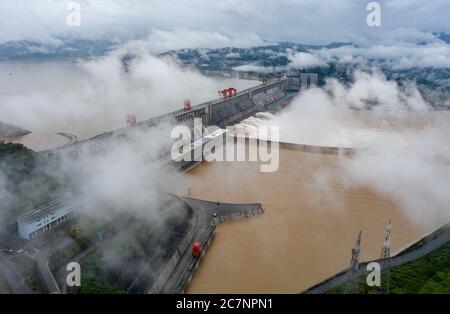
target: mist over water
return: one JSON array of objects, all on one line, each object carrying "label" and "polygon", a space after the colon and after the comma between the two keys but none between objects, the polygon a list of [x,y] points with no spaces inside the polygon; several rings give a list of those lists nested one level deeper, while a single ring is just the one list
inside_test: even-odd
[{"label": "mist over water", "polygon": [[234,127],[239,133],[257,137],[259,126],[277,126],[280,132],[280,141],[307,145],[356,148],[354,155],[319,153],[280,145],[280,163],[278,171],[266,174],[259,172],[257,163],[245,162],[203,164],[188,173],[182,186],[190,186],[194,197],[231,202],[261,202],[266,210],[264,215],[243,221],[220,224],[216,237],[189,288],[189,293],[224,292],[297,292],[347,268],[351,252],[357,234],[362,229],[361,262],[379,258],[387,223],[390,219],[393,223],[391,248],[393,254],[450,220],[448,189],[450,183],[448,139],[450,132],[448,111],[433,111],[413,85],[399,86],[376,71],[357,73],[354,83],[346,84],[330,79],[324,88],[315,88],[301,91],[286,108],[273,116],[263,112],[244,120]]},{"label": "mist over water", "polygon": [[[372,3],[359,1],[287,0],[259,2],[247,0],[95,1],[16,0],[0,2],[0,127],[0,135],[0,292],[21,292],[15,285],[29,285],[35,294],[52,290],[52,273],[60,286],[66,286],[66,265],[70,261],[81,263],[82,287],[76,292],[87,293],[108,290],[131,293],[153,292],[156,277],[179,284],[188,278],[182,292],[207,293],[297,293],[347,268],[357,233],[362,232],[360,262],[379,258],[388,222],[392,222],[391,255],[395,254],[450,220],[450,41],[449,0],[435,0],[423,5],[422,1],[389,0]],[[237,149],[236,160],[176,164],[168,162],[172,146],[173,120],[150,127],[146,124],[128,125],[130,114],[139,122],[184,108],[188,101],[194,105],[224,97],[218,91],[234,86],[238,91],[283,77],[289,79],[278,87],[266,83],[241,104],[228,106],[219,101],[208,120],[218,122],[216,115],[236,115],[262,110],[228,128],[224,134],[242,137],[209,150],[209,156]],[[265,211],[254,215],[214,219],[214,241],[209,241],[199,264],[192,265],[191,240],[202,240],[209,215],[204,215],[172,195],[187,196],[218,203],[261,204]],[[28,242],[18,239],[18,217],[46,205],[51,208],[35,222],[48,233]],[[54,207],[74,206],[73,220],[66,224],[66,217],[48,226],[48,216],[58,215]],[[283,84],[306,74],[317,74],[319,87],[299,86]],[[408,284],[420,277],[401,272],[387,279]],[[431,268],[424,271],[430,275],[419,292],[433,288],[442,268],[431,277]],[[279,143],[264,146],[270,128],[270,135],[280,134]],[[192,133],[205,135],[201,126],[194,124]],[[207,146],[217,138],[194,139]],[[243,141],[242,136],[258,137],[261,141]],[[242,80],[238,77],[259,77],[262,81]],[[236,103],[245,97],[228,99]],[[181,262],[176,257],[186,254]]]},{"label": "mist over water", "polygon": [[[159,58],[141,51],[125,66],[121,59],[127,51],[120,50],[96,59],[72,62],[58,61],[33,62],[29,61],[0,63],[0,120],[31,130],[31,134],[22,137],[18,140],[36,150],[45,149],[64,144],[65,139],[57,136],[55,132],[67,132],[77,135],[79,139],[85,139],[106,131],[126,126],[126,114],[135,113],[139,121],[182,108],[184,99],[188,98],[195,104],[219,97],[217,91],[225,87],[232,86],[242,89],[252,86],[257,82],[206,77],[196,70],[179,66],[176,60]],[[103,141],[93,152],[88,146],[81,149],[76,157],[65,155],[56,163],[38,167],[60,186],[77,194],[90,204],[87,214],[106,217],[115,211],[131,212],[147,219],[162,219],[166,216],[158,211],[158,207],[166,198],[163,186],[171,175],[157,166],[155,161],[171,142],[170,133],[172,126],[164,124],[149,130],[131,132],[133,136],[120,140]],[[33,186],[28,176],[18,185],[11,185],[9,179],[0,170],[0,179],[2,207],[1,216],[17,205],[22,194],[40,196],[45,185]],[[26,207],[21,212],[34,209]]]},{"label": "mist over water", "polygon": [[[266,112],[258,113],[236,125],[236,129],[243,132],[257,134],[259,126],[279,126],[281,141],[321,146],[350,147],[359,149],[354,156],[332,158],[323,165],[321,157],[308,156],[307,164],[314,165],[305,178],[302,173],[300,156],[290,159],[289,154],[280,162],[293,162],[292,166],[279,164],[284,171],[293,166],[303,179],[298,189],[314,192],[308,198],[308,210],[321,209],[318,215],[329,215],[331,210],[336,221],[344,219],[341,213],[354,212],[356,204],[349,203],[352,188],[372,201],[370,218],[377,216],[376,210],[384,214],[379,220],[384,221],[387,212],[397,217],[396,223],[409,230],[409,224],[417,226],[413,234],[421,230],[431,230],[450,218],[448,188],[450,181],[450,150],[447,145],[450,128],[446,111],[433,111],[413,85],[400,86],[375,72],[356,72],[354,83],[346,85],[331,78],[324,87],[305,90],[295,97],[289,107],[274,115]],[[190,98],[194,104],[216,98],[218,90],[224,86],[234,85],[239,89],[253,85],[252,81],[241,82],[211,78],[191,69],[180,67],[176,61],[142,54],[132,61],[126,70],[118,52],[102,58],[75,63],[55,63],[3,64],[0,107],[4,121],[44,134],[64,131],[85,138],[125,125],[125,115],[135,113],[139,120],[181,108],[183,99]],[[94,153],[88,148],[82,149],[76,158],[63,155],[59,162],[44,170],[54,181],[79,195],[88,205],[82,211],[84,216],[104,219],[122,213],[159,225],[165,230],[164,222],[180,214],[174,211],[160,207],[167,198],[166,191],[168,178],[175,178],[176,173],[159,167],[156,161],[164,149],[170,146],[170,125],[161,125],[146,131],[136,131],[124,138],[104,141]],[[104,263],[116,269],[122,261],[113,247],[102,250]],[[217,189],[221,188],[217,182],[216,188],[208,191],[220,201],[245,200],[242,196],[230,192],[226,200]],[[285,208],[287,200],[264,198],[270,205],[269,209]],[[390,202],[387,209],[376,207],[384,204],[378,200],[385,198],[393,202],[403,214],[397,214]],[[12,200],[17,195],[6,186],[0,196],[4,200]],[[196,196],[206,198],[206,191],[199,192],[194,184],[189,182]],[[134,243],[132,236],[121,235],[120,243]],[[261,188],[260,183],[254,180],[248,191]],[[5,187],[8,180],[0,174],[0,186]],[[276,216],[281,227],[286,222],[286,218]],[[298,219],[298,212],[292,211],[292,219]],[[223,174],[224,183],[233,180]],[[28,193],[38,193],[38,189],[30,189]],[[43,70],[47,79],[40,80]],[[410,238],[402,236],[402,244]],[[343,187],[336,192],[336,183]],[[247,181],[252,175],[246,170]],[[287,174],[276,178],[282,180]],[[291,177],[295,183],[298,177]]]},{"label": "mist over water", "polygon": [[[356,72],[354,83],[347,86],[334,79],[328,80],[325,87],[321,89],[315,88],[303,91],[294,99],[288,108],[267,121],[256,117],[242,122],[248,133],[257,132],[257,125],[279,126],[281,141],[318,146],[357,148],[357,153],[351,158],[341,158],[338,165],[343,171],[337,179],[350,188],[364,186],[384,196],[394,200],[406,211],[407,215],[414,223],[429,227],[450,220],[450,198],[446,190],[450,183],[450,174],[448,166],[450,161],[450,150],[448,146],[450,132],[449,111],[435,111],[423,98],[415,86],[410,84],[400,87],[395,81],[390,81],[379,72]],[[332,197],[330,178],[336,178],[336,170],[322,170],[315,176],[316,183],[324,192],[322,198]],[[237,126],[242,129],[242,124]]]},{"label": "mist over water", "polygon": [[176,60],[159,58],[150,54],[141,52],[125,66],[121,59],[127,51],[120,50],[93,60],[72,62],[56,62],[52,61],[34,62],[0,63],[0,92],[3,96],[0,102],[1,120],[32,131],[45,133],[64,132],[75,134],[81,139],[88,138],[103,132],[126,126],[126,115],[136,114],[138,121],[183,108],[183,99],[190,99],[192,103],[196,104],[218,98],[217,91],[233,85],[238,91],[255,85],[259,82],[234,79],[223,79],[207,77],[193,69],[180,67]]}]

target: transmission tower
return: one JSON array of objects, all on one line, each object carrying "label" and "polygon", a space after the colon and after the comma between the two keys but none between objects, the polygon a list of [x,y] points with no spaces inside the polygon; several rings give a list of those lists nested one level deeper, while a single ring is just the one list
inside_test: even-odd
[{"label": "transmission tower", "polygon": [[351,252],[351,259],[348,272],[347,271],[348,280],[346,285],[344,289],[344,293],[352,293],[350,294],[356,293],[356,292],[358,288],[358,270],[360,250],[362,231],[359,231],[359,233],[357,239],[353,248]]},{"label": "transmission tower", "polygon": [[360,251],[361,239],[362,231],[360,231],[356,240],[354,248],[352,250],[352,254],[350,264],[350,270],[352,270],[356,271],[358,268]]},{"label": "transmission tower", "polygon": [[384,240],[383,248],[382,249],[380,259],[385,259],[390,257],[390,247],[391,233],[392,227],[391,220],[389,220],[389,224],[387,225],[386,232]]},{"label": "transmission tower", "polygon": [[[381,253],[380,259],[385,259],[390,257],[390,244],[391,236],[392,224],[390,219],[386,229],[386,232],[383,247]],[[390,288],[390,273],[388,268],[386,271],[386,293],[389,294]]]}]

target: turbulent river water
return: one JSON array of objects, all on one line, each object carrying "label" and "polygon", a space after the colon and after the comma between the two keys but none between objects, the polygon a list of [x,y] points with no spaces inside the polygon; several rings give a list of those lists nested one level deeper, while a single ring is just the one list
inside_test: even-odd
[{"label": "turbulent river water", "polygon": [[[361,261],[379,258],[388,221],[392,221],[391,253],[399,250],[442,224],[439,216],[426,215],[427,224],[421,224],[408,214],[408,210],[397,200],[368,186],[349,184],[348,174],[341,165],[355,157],[302,151],[292,148],[280,147],[279,171],[268,173],[261,173],[258,162],[214,162],[204,163],[187,173],[178,185],[178,193],[185,194],[188,187],[192,197],[214,201],[237,203],[261,203],[266,210],[263,215],[218,225],[216,236],[193,278],[188,293],[250,293],[279,292],[296,293],[348,267],[351,254],[358,232],[362,230]],[[409,114],[405,120],[388,120],[393,127],[379,129],[376,122],[367,114],[359,113],[358,127],[354,129],[349,126],[343,134],[352,135],[341,138],[336,133],[326,141],[323,137],[319,142],[302,134],[285,132],[283,137],[295,142],[329,146],[351,146],[355,142],[366,145],[386,142],[409,146],[408,137],[401,136],[403,130],[428,126],[434,118],[441,119],[448,116],[446,112]],[[366,125],[364,132],[356,131]]]}]

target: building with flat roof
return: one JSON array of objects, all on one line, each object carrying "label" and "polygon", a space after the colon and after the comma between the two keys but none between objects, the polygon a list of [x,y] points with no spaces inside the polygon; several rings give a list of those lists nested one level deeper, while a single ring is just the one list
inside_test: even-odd
[{"label": "building with flat roof", "polygon": [[67,198],[65,199],[57,199],[35,209],[17,218],[18,230],[19,235],[21,238],[29,240],[47,232],[59,225],[66,222],[74,217],[74,212],[82,207],[82,203],[79,199],[71,198]]}]

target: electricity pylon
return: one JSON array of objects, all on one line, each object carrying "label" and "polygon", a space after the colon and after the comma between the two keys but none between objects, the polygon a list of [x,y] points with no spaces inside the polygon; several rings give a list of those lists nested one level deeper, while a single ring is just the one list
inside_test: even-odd
[{"label": "electricity pylon", "polygon": [[[390,257],[390,244],[391,236],[392,224],[390,219],[389,223],[386,229],[386,233],[385,235],[383,247],[381,253],[380,259],[385,259]],[[386,271],[387,278],[386,283],[386,290],[387,294],[389,294],[390,276],[388,268]]]},{"label": "electricity pylon", "polygon": [[390,245],[391,233],[392,227],[391,220],[389,220],[389,223],[386,229],[386,233],[385,235],[383,247],[381,253],[380,259],[385,259],[390,257]]},{"label": "electricity pylon", "polygon": [[362,232],[360,230],[357,239],[353,248],[351,252],[351,259],[348,272],[348,283],[345,288],[345,293],[356,293],[356,292],[358,288],[358,270],[360,251]]},{"label": "electricity pylon", "polygon": [[359,261],[360,249],[361,241],[362,231],[360,231],[357,238],[356,242],[351,254],[352,254],[350,264],[350,270],[355,270],[355,272],[358,268]]}]

